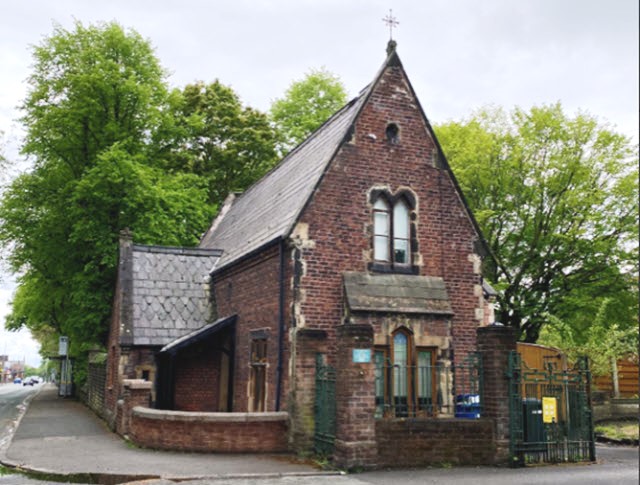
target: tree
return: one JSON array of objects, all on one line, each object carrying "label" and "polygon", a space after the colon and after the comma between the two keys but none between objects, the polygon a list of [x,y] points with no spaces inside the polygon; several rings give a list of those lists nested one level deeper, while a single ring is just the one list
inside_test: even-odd
[{"label": "tree", "polygon": [[175,89],[170,98],[170,109],[162,130],[159,134],[161,151],[159,158],[167,160],[168,169],[196,174],[206,180],[208,191],[208,202],[218,208],[229,193],[244,190],[273,166],[277,159],[275,148],[276,135],[266,115],[249,107],[244,107],[234,90],[217,81],[209,84],[200,82],[188,85],[181,91]]},{"label": "tree", "polygon": [[323,69],[318,70],[311,70],[303,79],[293,82],[287,90],[282,98],[274,100],[269,111],[271,119],[280,133],[282,139],[279,148],[282,153],[287,152],[305,139],[341,107],[347,102],[346,90],[338,77]]},{"label": "tree", "polygon": [[18,177],[7,187],[0,201],[0,241],[9,248],[8,260],[12,270],[19,274],[18,286],[6,324],[11,330],[25,326],[50,344],[53,334],[70,336],[71,354],[81,358],[85,349],[105,343],[115,281],[119,230],[129,227],[141,243],[188,245],[196,243],[212,217],[212,207],[202,202],[207,200],[207,183],[195,174],[167,173],[155,156],[158,151],[152,143],[165,115],[168,94],[163,71],[148,42],[132,31],[126,31],[115,22],[86,27],[78,23],[69,31],[58,27],[34,49],[34,69],[28,81],[29,91],[22,106],[26,137],[22,152],[32,161],[32,168]]},{"label": "tree", "polygon": [[604,298],[601,302],[597,312],[594,316],[584,338],[576,338],[576,333],[572,327],[562,320],[552,315],[548,315],[548,322],[541,328],[539,343],[561,349],[568,356],[569,360],[575,362],[578,356],[586,355],[589,359],[591,372],[595,375],[611,375],[616,397],[619,397],[617,366],[618,360],[638,355],[638,329],[633,327],[622,328],[616,323],[612,323],[607,316],[608,307],[612,306],[612,299]]},{"label": "tree", "polygon": [[636,324],[637,294],[634,289],[637,281],[638,189],[637,155],[627,138],[601,125],[591,116],[580,114],[572,118],[565,115],[560,104],[532,108],[528,113],[518,108],[508,115],[500,109],[486,109],[461,122],[452,122],[436,127],[437,134],[454,172],[496,258],[486,258],[485,276],[500,289],[498,300],[501,321],[516,328],[521,339],[535,343],[542,326],[552,316],[563,320],[575,330],[577,338],[584,340],[590,321],[604,299],[610,297],[618,319],[616,323],[623,329]]}]

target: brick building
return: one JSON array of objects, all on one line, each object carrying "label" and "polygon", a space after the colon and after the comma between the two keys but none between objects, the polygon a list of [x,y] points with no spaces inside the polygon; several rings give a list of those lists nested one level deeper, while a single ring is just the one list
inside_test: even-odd
[{"label": "brick building", "polygon": [[244,193],[230,195],[197,249],[161,248],[134,245],[126,235],[121,241],[120,267],[110,340],[106,403],[115,420],[122,379],[143,378],[154,382],[153,406],[181,411],[269,412],[287,411],[289,447],[311,449],[316,425],[316,369],[326,364],[336,369],[335,451],[346,464],[371,463],[385,432],[374,420],[447,417],[453,415],[455,368],[476,350],[476,329],[488,322],[487,301],[494,294],[482,280],[480,266],[487,247],[394,48],[390,41],[387,59],[371,84]]}]

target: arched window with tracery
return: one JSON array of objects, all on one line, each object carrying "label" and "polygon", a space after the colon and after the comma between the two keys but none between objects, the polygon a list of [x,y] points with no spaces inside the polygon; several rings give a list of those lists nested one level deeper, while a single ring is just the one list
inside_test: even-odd
[{"label": "arched window with tracery", "polygon": [[393,197],[385,193],[378,193],[373,202],[373,260],[379,270],[406,272],[411,269],[412,259],[412,243],[411,214],[414,206],[403,194]]}]

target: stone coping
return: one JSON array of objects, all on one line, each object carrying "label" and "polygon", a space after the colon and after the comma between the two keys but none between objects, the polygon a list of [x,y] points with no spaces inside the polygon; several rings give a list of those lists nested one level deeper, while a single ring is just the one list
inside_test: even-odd
[{"label": "stone coping", "polygon": [[141,379],[124,379],[123,384],[126,388],[133,389],[152,389],[152,382]]},{"label": "stone coping", "polygon": [[221,423],[244,422],[264,422],[287,421],[289,416],[287,411],[275,412],[251,412],[247,413],[231,412],[195,412],[153,409],[139,406],[135,406],[132,411],[133,415],[140,418],[151,419],[160,421],[205,422],[217,422]]}]

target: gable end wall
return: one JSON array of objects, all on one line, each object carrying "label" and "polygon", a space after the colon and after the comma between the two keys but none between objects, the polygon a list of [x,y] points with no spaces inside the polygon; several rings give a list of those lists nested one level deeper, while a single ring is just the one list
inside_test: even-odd
[{"label": "gable end wall", "polygon": [[[353,140],[342,146],[300,218],[297,226],[305,228],[307,240],[301,246],[300,265],[305,268],[297,286],[304,299],[293,303],[300,308],[297,324],[326,331],[330,341],[335,338],[335,327],[344,321],[344,308],[342,274],[346,271],[367,271],[372,258],[371,243],[372,224],[369,194],[372,189],[384,189],[394,194],[401,190],[410,190],[417,198],[415,222],[419,254],[415,260],[419,274],[443,277],[453,310],[452,331],[454,359],[459,362],[469,352],[475,350],[475,332],[481,295],[478,291],[480,280],[478,258],[474,254],[474,242],[478,237],[448,171],[438,168],[438,151],[426,127],[420,110],[401,68],[396,66],[386,69],[356,121]],[[386,140],[385,131],[389,123],[396,123],[400,130],[400,143],[392,144]]]}]

